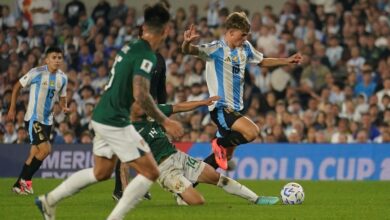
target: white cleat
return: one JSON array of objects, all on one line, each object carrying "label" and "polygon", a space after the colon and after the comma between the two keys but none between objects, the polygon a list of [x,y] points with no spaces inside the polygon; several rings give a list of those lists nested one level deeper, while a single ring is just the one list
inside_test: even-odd
[{"label": "white cleat", "polygon": [[55,206],[50,206],[47,201],[47,195],[42,195],[40,196],[35,198],[35,203],[42,214],[44,218],[42,219],[47,220],[55,220]]}]

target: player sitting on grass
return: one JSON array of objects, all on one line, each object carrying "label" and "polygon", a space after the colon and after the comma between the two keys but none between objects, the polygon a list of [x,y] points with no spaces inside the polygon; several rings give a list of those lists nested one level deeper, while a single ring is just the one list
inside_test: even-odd
[{"label": "player sitting on grass", "polygon": [[[204,203],[204,199],[200,193],[191,185],[196,182],[215,185],[221,188],[230,194],[239,196],[255,204],[264,205],[270,205],[275,204],[279,201],[279,197],[260,196],[236,181],[217,172],[214,168],[202,161],[194,158],[182,152],[177,151],[173,143],[171,143],[160,125],[145,114],[143,110],[135,103],[132,108],[131,115],[131,120],[135,128],[149,145],[153,155],[158,164],[160,175],[157,181],[163,188],[179,196],[177,199],[184,205],[200,205]],[[201,106],[209,106],[219,99],[217,95],[204,100],[198,101],[185,102],[173,105],[164,104],[158,105],[159,109],[168,116],[174,113],[189,111],[197,108]],[[120,169],[123,171],[128,175],[128,169]],[[127,185],[126,181],[121,184]],[[127,181],[128,178],[121,178]]]}]

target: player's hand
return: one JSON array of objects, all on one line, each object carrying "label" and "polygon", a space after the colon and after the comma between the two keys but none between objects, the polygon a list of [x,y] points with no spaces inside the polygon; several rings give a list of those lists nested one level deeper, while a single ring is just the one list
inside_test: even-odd
[{"label": "player's hand", "polygon": [[162,124],[168,134],[172,136],[174,138],[180,138],[183,134],[184,133],[182,125],[178,122],[167,118]]},{"label": "player's hand", "polygon": [[287,57],[288,63],[293,64],[300,64],[302,60],[302,55],[299,53],[297,53],[293,55],[288,58]]},{"label": "player's hand", "polygon": [[10,121],[14,121],[15,119],[16,111],[14,109],[10,109],[8,112],[7,116],[7,120]]},{"label": "player's hand", "polygon": [[198,38],[199,38],[200,35],[196,33],[196,29],[194,25],[191,25],[189,29],[184,32],[184,41],[188,43],[190,43],[194,40]]},{"label": "player's hand", "polygon": [[210,106],[211,105],[216,101],[217,101],[221,98],[218,96],[213,96],[211,97],[207,98],[209,99],[204,100],[204,105]]}]

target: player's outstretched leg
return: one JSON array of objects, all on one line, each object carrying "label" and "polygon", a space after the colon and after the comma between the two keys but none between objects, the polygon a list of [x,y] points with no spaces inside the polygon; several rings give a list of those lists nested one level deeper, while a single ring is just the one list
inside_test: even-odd
[{"label": "player's outstretched leg", "polygon": [[221,188],[226,192],[230,194],[238,196],[247,200],[255,204],[262,205],[272,205],[278,203],[279,199],[278,197],[271,197],[259,196],[251,190],[245,186],[234,180],[219,173],[209,165],[206,165],[202,173],[198,178],[198,182],[202,183],[206,183],[215,185]]}]

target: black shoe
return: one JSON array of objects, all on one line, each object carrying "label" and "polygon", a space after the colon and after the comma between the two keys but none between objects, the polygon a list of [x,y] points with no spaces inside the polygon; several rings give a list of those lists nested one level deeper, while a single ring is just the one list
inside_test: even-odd
[{"label": "black shoe", "polygon": [[152,196],[150,192],[148,192],[142,197],[146,200],[151,200],[152,198]]},{"label": "black shoe", "polygon": [[117,202],[119,201],[122,196],[122,192],[113,192],[112,197],[113,200]]}]

